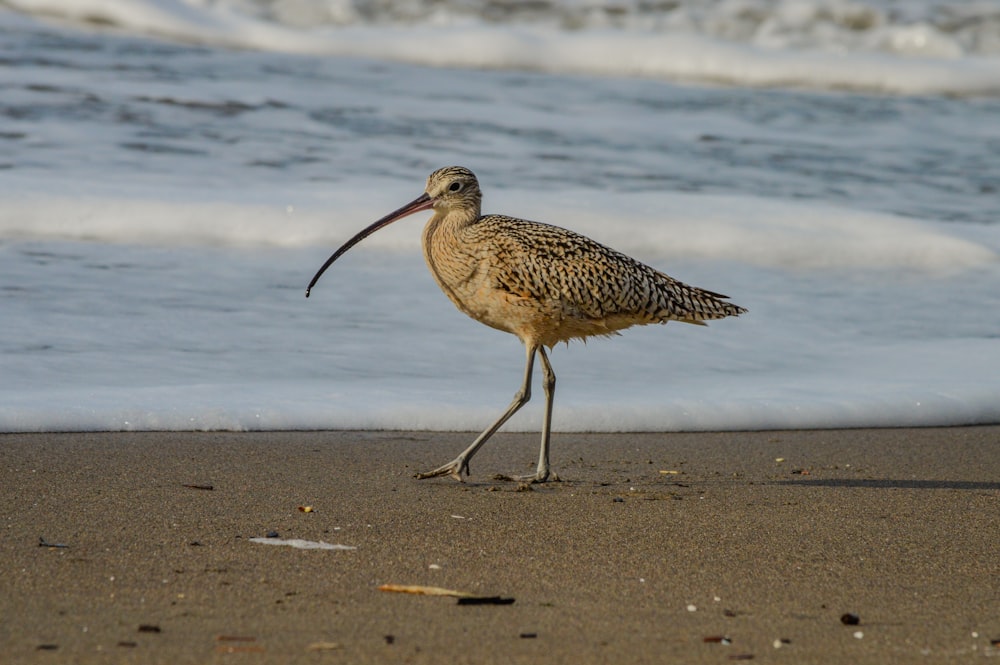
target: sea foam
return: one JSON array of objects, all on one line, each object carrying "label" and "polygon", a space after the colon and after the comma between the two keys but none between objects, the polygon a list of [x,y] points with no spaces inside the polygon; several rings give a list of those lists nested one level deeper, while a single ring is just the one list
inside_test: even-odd
[{"label": "sea foam", "polygon": [[615,15],[599,6],[576,15],[572,3],[553,3],[540,15],[515,12],[501,20],[485,21],[469,3],[437,3],[422,13],[393,10],[393,3],[374,3],[359,12],[334,2],[317,9],[316,3],[221,1],[207,3],[179,0],[9,0],[7,5],[20,11],[138,34],[223,47],[328,55],[357,56],[435,66],[525,70],[608,76],[630,76],[732,85],[801,87],[906,94],[992,95],[1000,93],[1000,29],[987,6],[967,4],[942,13],[931,6],[906,14],[873,3],[868,5],[836,0],[810,0],[776,3],[680,3],[668,12],[626,6],[625,19],[598,19]]},{"label": "sea foam", "polygon": [[[834,206],[747,197],[676,193],[597,193],[585,190],[562,192],[558,206],[527,192],[509,190],[495,193],[506,209],[530,211],[527,216],[572,229],[627,253],[637,253],[652,259],[716,259],[790,270],[864,269],[947,272],[996,263],[998,245],[962,236],[956,226]],[[344,188],[336,207],[322,207],[321,203],[257,205],[220,202],[206,203],[119,199],[22,199],[0,205],[0,239],[66,240],[159,246],[276,247],[334,247],[374,220],[373,201],[383,197],[385,212],[403,203],[407,195],[401,187],[399,201],[391,202],[384,194],[362,187]],[[419,231],[422,221],[414,217],[365,240],[366,248],[419,253]]]}]

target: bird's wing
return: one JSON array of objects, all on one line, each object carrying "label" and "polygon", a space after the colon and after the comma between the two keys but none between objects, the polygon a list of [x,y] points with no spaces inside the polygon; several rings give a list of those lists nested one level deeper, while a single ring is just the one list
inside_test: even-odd
[{"label": "bird's wing", "polygon": [[567,315],[599,321],[628,316],[635,323],[674,320],[695,323],[740,313],[741,309],[721,299],[725,296],[684,284],[628,256],[572,231],[549,225],[510,217],[491,216],[480,219],[489,223],[489,228],[483,228],[483,249],[488,255],[483,259],[492,261],[496,287],[562,310]]}]

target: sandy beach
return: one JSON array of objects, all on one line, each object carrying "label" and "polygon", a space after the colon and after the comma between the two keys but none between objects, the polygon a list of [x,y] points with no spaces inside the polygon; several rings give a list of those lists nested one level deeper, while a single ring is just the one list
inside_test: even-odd
[{"label": "sandy beach", "polygon": [[[1000,655],[1000,427],[666,434],[556,434],[552,463],[562,482],[527,487],[492,476],[531,471],[536,451],[535,434],[499,434],[474,461],[469,482],[411,477],[451,459],[469,440],[470,434],[414,432],[0,434],[3,575],[0,579],[0,660],[4,663],[711,663],[735,660],[794,663],[975,662]],[[382,584],[428,585],[514,601],[507,604],[460,604],[456,599],[379,591]],[[323,542],[357,549],[305,549],[251,540],[271,534],[273,540]]]}]

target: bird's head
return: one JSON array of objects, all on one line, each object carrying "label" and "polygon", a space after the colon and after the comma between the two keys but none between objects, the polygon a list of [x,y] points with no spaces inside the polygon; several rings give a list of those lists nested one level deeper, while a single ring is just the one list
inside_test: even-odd
[{"label": "bird's head", "polygon": [[425,193],[433,202],[433,206],[436,211],[446,214],[450,212],[464,213],[474,219],[480,215],[482,195],[477,178],[469,169],[459,166],[450,166],[436,170],[428,177]]}]

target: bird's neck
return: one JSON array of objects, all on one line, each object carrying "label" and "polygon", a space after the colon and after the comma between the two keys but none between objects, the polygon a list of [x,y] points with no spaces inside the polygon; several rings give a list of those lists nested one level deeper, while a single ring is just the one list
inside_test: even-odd
[{"label": "bird's neck", "polygon": [[476,272],[479,261],[475,247],[470,245],[468,235],[464,231],[476,218],[448,213],[435,212],[424,228],[422,239],[422,248],[426,263],[436,282],[454,304],[462,311],[473,316],[466,303],[467,298],[462,289],[463,285],[468,284],[471,276]]},{"label": "bird's neck", "polygon": [[458,232],[462,229],[474,223],[480,216],[478,210],[455,210],[441,211],[435,210],[435,212],[425,227],[424,234],[425,240],[440,234],[450,235]]}]

